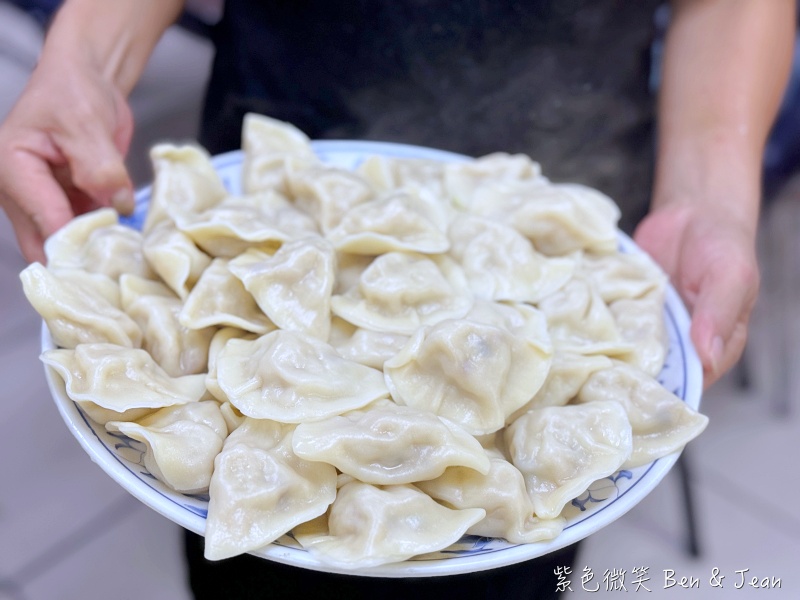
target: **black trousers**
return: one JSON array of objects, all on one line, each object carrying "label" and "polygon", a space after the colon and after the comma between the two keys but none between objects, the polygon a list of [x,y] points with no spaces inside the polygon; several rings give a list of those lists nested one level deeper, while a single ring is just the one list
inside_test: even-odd
[{"label": "black trousers", "polygon": [[540,558],[507,567],[464,575],[423,578],[393,578],[389,579],[328,574],[284,565],[249,555],[244,555],[220,561],[208,561],[203,556],[203,538],[186,530],[185,540],[189,580],[192,592],[197,600],[251,600],[293,598],[304,598],[316,600],[413,600],[424,597],[453,598],[460,600],[538,600],[556,598],[558,577],[553,573],[558,567],[573,566],[578,550],[578,543]]}]

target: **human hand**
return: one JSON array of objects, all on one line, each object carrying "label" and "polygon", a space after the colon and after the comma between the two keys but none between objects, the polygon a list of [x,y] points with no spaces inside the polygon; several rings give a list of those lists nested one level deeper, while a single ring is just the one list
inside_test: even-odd
[{"label": "human hand", "polygon": [[755,223],[743,223],[724,211],[709,206],[684,204],[679,206],[666,206],[656,209],[639,225],[634,235],[635,242],[653,257],[665,270],[688,307],[692,317],[691,338],[699,354],[704,370],[704,385],[706,389],[738,361],[745,347],[749,320],[758,293],[759,275],[755,246]]},{"label": "human hand", "polygon": [[122,159],[129,146],[133,128],[132,114],[123,95],[110,79],[89,63],[62,53],[44,53],[25,90],[0,129],[0,205],[6,212],[14,228],[20,249],[27,260],[44,262],[43,244],[45,239],[65,224],[74,216],[102,206],[113,206],[125,214],[133,210],[133,188]]}]

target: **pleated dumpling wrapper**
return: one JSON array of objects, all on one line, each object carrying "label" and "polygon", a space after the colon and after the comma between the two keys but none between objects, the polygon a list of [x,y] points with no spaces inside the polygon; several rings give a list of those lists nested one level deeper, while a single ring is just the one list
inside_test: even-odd
[{"label": "pleated dumpling wrapper", "polygon": [[450,248],[450,242],[445,234],[447,218],[439,201],[424,194],[403,190],[380,196],[374,200],[355,206],[344,215],[339,225],[326,235],[338,250],[357,254],[376,255],[393,251],[408,251],[426,254],[437,254],[445,252]]},{"label": "pleated dumpling wrapper", "polygon": [[523,475],[538,518],[550,519],[558,517],[566,504],[586,490],[593,481],[614,474],[630,457],[632,449],[632,431],[625,412],[619,403],[608,401],[587,404],[549,407],[534,409],[520,417],[507,428],[506,435],[511,461]]},{"label": "pleated dumpling wrapper", "polygon": [[[153,409],[198,401],[206,394],[204,374],[170,377],[153,359],[147,351],[104,343],[81,344],[73,349],[55,349],[45,351],[40,357],[43,362],[54,369],[65,380],[67,397],[77,402],[99,423],[105,423],[110,420],[121,420],[122,415],[128,415],[124,420],[137,419]],[[105,415],[91,410],[94,405],[111,412]]]},{"label": "pleated dumpling wrapper", "polygon": [[32,263],[19,274],[25,296],[46,323],[55,344],[63,348],[73,348],[82,343],[104,342],[135,348],[141,345],[142,333],[138,325],[119,307],[119,285],[105,275],[89,273],[79,269],[67,269],[54,272],[39,263]]},{"label": "pleated dumpling wrapper", "polygon": [[553,184],[535,180],[487,182],[474,191],[469,211],[474,214],[511,225],[532,241],[538,251],[549,256],[561,256],[577,251],[585,251],[601,254],[616,252],[618,245],[618,225],[620,210],[614,201],[598,191],[579,184]]},{"label": "pleated dumpling wrapper", "polygon": [[590,376],[578,395],[579,401],[586,403],[601,402],[617,402],[623,407],[632,426],[633,448],[631,456],[624,466],[630,468],[642,465],[681,449],[691,440],[698,436],[707,427],[708,417],[699,413],[666,389],[650,375],[626,363],[615,361],[613,367],[596,372]]},{"label": "pleated dumpling wrapper", "polygon": [[262,310],[278,328],[302,332],[326,341],[330,333],[331,312],[330,305],[336,270],[336,257],[333,247],[323,238],[317,236],[302,238],[285,243],[272,255],[255,250],[247,251],[231,261],[227,267],[240,280]]},{"label": "pleated dumpling wrapper", "polygon": [[215,462],[209,489],[209,501],[205,535],[205,557],[210,560],[219,560],[258,549],[272,542],[295,527],[323,514],[335,499],[337,474],[334,467],[325,463],[304,461],[292,453],[291,442],[294,427],[263,419],[246,418],[242,424],[231,432]]},{"label": "pleated dumpling wrapper", "polygon": [[329,513],[327,533],[306,535],[295,534],[298,540],[313,556],[322,562],[344,570],[362,569],[405,560],[414,556],[440,550],[458,541],[465,531],[486,516],[483,509],[454,510],[441,505],[413,486],[405,485],[378,487],[352,480],[341,487]]},{"label": "pleated dumpling wrapper", "polygon": [[198,213],[213,207],[223,199],[227,192],[222,181],[205,149],[196,145],[185,145],[179,146],[164,143],[155,146],[149,151],[155,174],[152,193],[143,230],[146,235],[160,224],[171,224],[182,215]]},{"label": "pleated dumpling wrapper", "polygon": [[468,529],[466,533],[472,535],[501,538],[515,544],[532,543],[554,539],[562,532],[566,522],[564,518],[542,519],[537,517],[522,474],[498,452],[486,453],[490,458],[490,470],[484,474],[472,469],[461,467],[448,468],[440,477],[427,481],[421,481],[415,484],[420,489],[445,505],[456,509],[479,508],[486,510],[486,517]]},{"label": "pleated dumpling wrapper", "polygon": [[385,362],[397,354],[408,341],[409,337],[401,334],[374,331],[357,327],[335,316],[331,323],[331,334],[329,342],[342,357],[378,369],[382,370]]},{"label": "pleated dumpling wrapper", "polygon": [[618,330],[623,340],[631,345],[631,351],[616,357],[624,361],[654,377],[658,376],[664,366],[669,349],[669,339],[664,316],[664,290],[654,290],[640,298],[621,298],[610,303],[609,308],[615,319]]},{"label": "pleated dumpling wrapper", "polygon": [[322,419],[362,407],[388,395],[382,372],[343,358],[329,345],[311,336],[296,332],[277,330],[253,340],[230,339],[216,357],[217,381],[220,388],[230,402],[244,414],[255,418],[276,420],[285,423],[297,423]]},{"label": "pleated dumpling wrapper", "polygon": [[434,324],[445,319],[462,317],[472,308],[473,298],[462,269],[455,261],[444,255],[428,256],[416,253],[389,252],[378,257],[362,272],[356,285],[342,293],[332,296],[331,306],[334,314],[357,326],[378,331],[411,335],[421,326]]},{"label": "pleated dumpling wrapper", "polygon": [[155,274],[144,258],[142,233],[138,230],[120,224],[117,211],[110,208],[102,208],[78,216],[47,239],[44,246],[48,267],[52,269],[75,268],[103,274],[115,280],[123,274],[131,274],[150,279],[155,278]]},{"label": "pleated dumpling wrapper", "polygon": [[479,442],[459,426],[430,412],[398,405],[390,400],[383,400],[360,411],[353,411],[316,422],[299,424],[292,442],[295,453],[304,459],[326,462],[335,466],[341,471],[363,482],[382,485],[411,483],[440,476],[448,467],[457,466],[488,472],[489,462]]},{"label": "pleated dumpling wrapper", "polygon": [[284,196],[275,192],[264,192],[259,194],[240,196],[229,196],[216,206],[202,213],[182,216],[176,223],[179,229],[204,251],[214,258],[232,258],[251,248],[273,251],[283,243],[302,237],[318,234],[318,228],[314,220],[295,206]]},{"label": "pleated dumpling wrapper", "polygon": [[541,300],[536,306],[547,316],[548,329],[554,344],[559,350],[581,354],[596,354],[619,355],[631,352],[633,348],[632,344],[623,338],[612,313],[595,288],[588,280],[576,275],[563,288]]},{"label": "pleated dumpling wrapper", "polygon": [[188,494],[204,492],[208,488],[215,458],[222,448],[224,440],[228,433],[228,427],[217,403],[213,401],[202,401],[163,408],[135,422],[114,421],[106,423],[106,429],[111,432],[118,432],[145,444],[144,465],[151,474],[174,490]]},{"label": "pleated dumpling wrapper", "polygon": [[451,255],[455,257],[463,267],[471,288],[476,297],[498,301],[509,301],[535,303],[562,288],[572,276],[575,269],[575,260],[565,257],[551,258],[537,252],[529,240],[509,225],[490,221],[471,215],[462,215],[454,220],[450,226],[448,234],[452,244]]},{"label": "pleated dumpling wrapper", "polygon": [[216,328],[189,329],[178,322],[183,303],[164,283],[149,280],[126,274],[120,277],[120,289],[123,308],[139,325],[143,334],[142,346],[167,373],[174,377],[205,372],[207,366],[209,346]]},{"label": "pleated dumpling wrapper", "polygon": [[160,277],[182,300],[186,299],[192,289],[211,262],[211,257],[201,251],[187,235],[175,228],[171,221],[163,221],[144,234],[144,253],[147,260]]},{"label": "pleated dumpling wrapper", "polygon": [[474,436],[492,433],[504,427],[507,418],[532,398],[545,381],[551,363],[552,353],[542,315],[532,307],[524,307],[524,311],[540,325],[520,335],[499,324],[481,322],[472,318],[447,320],[417,331],[401,352],[384,364],[386,380],[393,397],[398,403],[430,411],[454,421]]},{"label": "pleated dumpling wrapper", "polygon": [[273,190],[283,193],[289,192],[286,178],[287,164],[290,160],[295,169],[310,168],[320,164],[320,160],[313,151],[310,140],[301,130],[289,123],[249,112],[244,118],[242,128],[242,144],[244,152],[244,159],[242,167],[242,188],[247,193],[252,193]]},{"label": "pleated dumpling wrapper", "polygon": [[286,161],[286,181],[293,203],[307,214],[315,218],[320,229],[324,234],[334,229],[351,209],[372,199],[375,193],[368,181],[349,170],[322,164],[309,166],[306,161],[291,158]]},{"label": "pleated dumpling wrapper", "polygon": [[276,329],[275,325],[261,310],[252,296],[228,268],[228,260],[216,257],[204,272],[186,300],[179,316],[180,323],[191,329],[200,329],[217,326],[224,327],[233,327],[259,334],[267,333]]}]

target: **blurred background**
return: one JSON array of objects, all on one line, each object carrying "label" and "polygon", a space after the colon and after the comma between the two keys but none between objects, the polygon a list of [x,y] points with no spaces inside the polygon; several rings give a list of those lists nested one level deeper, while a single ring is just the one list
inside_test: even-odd
[{"label": "blurred background", "polygon": [[[800,180],[795,180],[800,154],[800,79],[793,78],[765,157],[765,196],[759,251],[763,274],[762,292],[753,319],[752,336],[742,363],[704,396],[701,410],[710,416],[710,427],[685,451],[683,460],[645,500],[616,522],[585,541],[570,581],[574,594],[610,595],[647,590],[657,596],[677,593],[671,581],[698,579],[694,598],[729,597],[708,583],[716,567],[725,589],[739,599],[765,593],[748,585],[735,590],[742,577],[781,581],[781,589],[770,594],[800,598],[800,581],[795,562],[800,553],[800,517],[794,511],[794,494],[800,494],[795,457],[800,425],[796,402],[800,381],[796,363],[800,341],[800,308],[795,301],[800,288]],[[25,267],[5,214],[0,213],[0,400],[4,415],[0,419],[0,600],[90,599],[109,597],[187,600],[180,529],[129,495],[92,463],[62,422],[51,401],[38,360],[41,322],[23,296],[17,273]],[[147,150],[155,141],[195,139],[212,50],[206,34],[219,13],[218,0],[190,2],[188,13],[164,36],[131,100],[137,127],[128,165],[138,185],[150,180]],[[59,2],[0,1],[0,120],[6,115],[36,62],[50,10]],[[648,578],[635,583],[634,569]]]}]

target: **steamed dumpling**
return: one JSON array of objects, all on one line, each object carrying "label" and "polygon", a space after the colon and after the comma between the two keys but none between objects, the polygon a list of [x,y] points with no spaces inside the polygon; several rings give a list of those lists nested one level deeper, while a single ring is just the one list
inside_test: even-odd
[{"label": "steamed dumpling", "polygon": [[[287,182],[290,195],[296,205],[309,215],[314,217],[322,232],[327,233],[338,226],[345,214],[353,208],[371,200],[374,195],[374,190],[368,182],[351,171],[330,166],[316,165],[309,168],[296,168],[296,159],[290,159],[287,163]],[[304,166],[301,160],[300,167]]]},{"label": "steamed dumpling", "polygon": [[228,268],[240,280],[262,310],[277,327],[314,336],[324,341],[328,339],[331,323],[331,312],[330,305],[336,270],[336,257],[332,246],[321,237],[307,237],[287,242],[272,256],[256,251],[250,251],[231,261]]},{"label": "steamed dumpling", "polygon": [[664,315],[664,290],[653,290],[643,297],[637,298],[621,298],[612,302],[609,307],[621,336],[631,347],[630,351],[616,357],[655,377],[660,373],[664,365],[669,348],[669,342]]},{"label": "steamed dumpling", "polygon": [[251,341],[231,338],[218,354],[216,361],[218,384],[228,400],[244,414],[252,417],[290,423],[322,419],[364,406],[377,399],[389,396],[381,372],[343,358],[329,345],[305,334],[278,330]]},{"label": "steamed dumpling", "polygon": [[89,402],[117,413],[123,413],[131,409],[152,409],[198,401],[205,395],[204,375],[188,375],[174,378],[169,376],[152,358],[146,351],[106,343],[80,344],[75,349],[55,349],[45,351],[41,356],[42,362],[56,370],[66,384],[66,392],[70,399],[79,402]]},{"label": "steamed dumpling", "polygon": [[254,113],[248,113],[244,119],[242,129],[242,143],[244,154],[242,169],[242,187],[247,194],[273,190],[284,194],[288,192],[286,180],[286,161],[291,160],[297,166],[303,163],[307,167],[315,166],[320,163],[311,146],[310,140],[301,130],[289,123]]},{"label": "steamed dumpling", "polygon": [[617,402],[623,407],[632,426],[633,442],[632,454],[623,466],[630,468],[647,463],[681,449],[704,430],[709,419],[696,411],[660,384],[653,377],[626,363],[615,362],[613,367],[592,374],[581,390],[578,397],[581,402]]},{"label": "steamed dumpling", "polygon": [[553,360],[545,382],[530,402],[524,406],[517,412],[517,416],[523,412],[533,408],[540,408],[550,406],[564,406],[571,402],[576,396],[591,374],[597,371],[608,368],[613,364],[609,357],[604,355],[584,355],[567,352],[556,351],[553,356]]},{"label": "steamed dumpling", "polygon": [[575,262],[568,258],[549,258],[538,253],[529,241],[512,227],[472,216],[464,215],[454,220],[450,227],[449,236],[452,242],[452,254],[462,265],[471,288],[476,297],[498,301],[511,301],[535,303],[562,288],[572,276],[575,269]]},{"label": "steamed dumpling", "polygon": [[399,403],[430,411],[454,421],[474,435],[488,434],[501,429],[509,416],[532,398],[544,382],[551,363],[551,353],[536,339],[515,336],[505,327],[486,324],[468,319],[442,321],[432,327],[420,329],[399,354],[384,364],[387,383],[394,399]]},{"label": "steamed dumpling", "polygon": [[144,444],[146,448],[144,455],[144,465],[151,474],[174,490],[184,493],[198,493],[207,490],[213,469],[214,459],[221,449],[228,430],[218,404],[212,401],[204,401],[164,408],[135,422],[124,422],[114,421],[106,423],[106,430],[113,432],[119,432]]},{"label": "steamed dumpling", "polygon": [[421,194],[404,190],[383,196],[353,208],[343,216],[338,226],[330,231],[327,236],[337,250],[358,254],[375,255],[395,251],[404,251],[434,254],[446,252],[450,248],[450,243],[442,228],[444,217],[438,214],[436,200],[431,201]]},{"label": "steamed dumpling", "polygon": [[632,299],[641,298],[656,291],[663,291],[667,284],[667,277],[663,270],[650,258],[641,252],[631,253],[616,252],[609,254],[598,255],[584,254],[579,264],[579,271],[593,286],[604,301],[610,303],[622,299]]},{"label": "steamed dumpling", "polygon": [[511,225],[532,241],[538,251],[549,256],[559,256],[583,250],[603,254],[616,251],[618,242],[617,224],[620,216],[619,208],[612,200],[600,192],[578,184],[544,184],[536,180],[516,182],[502,181],[485,185],[475,191],[471,205],[472,213]]},{"label": "steamed dumpling", "polygon": [[217,375],[216,359],[220,352],[224,347],[228,340],[235,338],[250,340],[255,339],[259,335],[254,333],[245,331],[234,327],[223,327],[215,332],[210,342],[208,350],[208,359],[206,381],[206,387],[209,393],[221,403],[225,403],[229,401],[219,386]]},{"label": "steamed dumpling", "polygon": [[323,563],[347,570],[366,568],[405,560],[413,556],[440,550],[456,542],[467,529],[485,516],[485,511],[481,509],[455,510],[442,506],[414,487],[402,485],[381,488],[353,480],[340,488],[329,513],[329,533],[305,536],[295,535],[301,543],[312,555]]},{"label": "steamed dumpling", "polygon": [[102,208],[76,217],[46,240],[44,247],[49,269],[73,268],[103,274],[117,281],[122,274],[131,274],[150,279],[155,278],[155,274],[143,256],[143,241],[141,232],[119,224],[118,214],[112,208]]},{"label": "steamed dumpling", "polygon": [[512,463],[523,473],[537,516],[546,519],[556,518],[567,503],[580,494],[595,480],[611,475],[624,465],[632,452],[632,432],[625,411],[618,402],[606,401],[572,406],[550,407],[531,410],[512,423],[505,432]]},{"label": "steamed dumpling", "polygon": [[181,324],[191,329],[201,329],[213,326],[233,327],[260,334],[275,330],[276,326],[259,308],[254,298],[228,268],[228,261],[217,257],[203,273],[197,284],[186,299],[179,317]]},{"label": "steamed dumpling", "polygon": [[473,160],[447,163],[444,169],[444,192],[454,205],[465,208],[469,210],[475,190],[488,183],[503,181],[519,181],[547,183],[547,179],[542,176],[540,165],[524,154],[510,154],[502,152],[495,152]]},{"label": "steamed dumpling", "polygon": [[155,174],[152,192],[143,230],[147,235],[158,224],[169,224],[179,216],[203,211],[219,203],[227,193],[224,185],[213,165],[207,151],[200,146],[190,145],[177,146],[170,144],[158,144],[152,148],[150,155]]},{"label": "steamed dumpling", "polygon": [[281,244],[296,238],[318,234],[317,226],[311,217],[299,210],[284,195],[268,191],[257,194],[228,197],[212,208],[201,213],[184,216],[176,221],[179,229],[212,257],[233,258],[251,247],[274,252]]},{"label": "steamed dumpling", "polygon": [[445,505],[456,509],[479,508],[486,510],[486,517],[468,529],[467,534],[481,536],[503,538],[512,543],[518,544],[538,542],[554,539],[561,533],[565,525],[565,519],[558,517],[551,519],[541,519],[535,516],[534,506],[527,492],[524,479],[519,470],[501,456],[494,453],[490,455],[490,468],[486,474],[462,467],[451,467],[441,476],[433,480],[417,482],[417,487]]},{"label": "steamed dumpling", "polygon": [[295,453],[306,460],[322,461],[334,465],[341,471],[360,481],[380,485],[411,483],[440,476],[447,467],[459,466],[485,472],[489,469],[489,462],[479,442],[457,425],[429,412],[397,405],[389,400],[359,411],[354,411],[313,423],[303,423],[297,426],[292,443]]},{"label": "steamed dumpling", "polygon": [[443,197],[444,191],[444,174],[447,163],[439,160],[433,160],[421,158],[403,158],[374,155],[366,158],[357,169],[358,173],[372,184],[377,190],[384,191],[402,189],[421,189],[434,194],[438,197]]},{"label": "steamed dumpling", "polygon": [[211,258],[200,250],[187,235],[176,229],[171,222],[162,222],[151,229],[145,234],[144,245],[144,253],[148,262],[160,277],[181,299],[185,300],[191,290],[200,277],[211,262]]},{"label": "steamed dumpling", "polygon": [[216,328],[189,329],[179,323],[179,317],[182,307],[181,301],[168,287],[161,283],[139,278],[133,275],[123,275],[120,280],[120,287],[123,306],[127,314],[133,318],[143,332],[143,341],[142,346],[169,375],[174,377],[205,372],[209,345]]},{"label": "steamed dumpling", "polygon": [[452,260],[445,257],[427,257],[421,254],[390,252],[377,257],[361,275],[358,284],[342,294],[332,296],[332,311],[340,317],[360,327],[381,331],[410,335],[421,326],[435,323],[445,319],[463,317],[472,306],[473,300],[462,271]]},{"label": "steamed dumpling", "polygon": [[25,296],[47,325],[55,344],[63,348],[73,348],[82,343],[106,342],[129,347],[140,347],[143,334],[138,326],[119,306],[119,286],[106,276],[75,269],[61,270],[55,274],[39,263],[32,263],[19,274]]},{"label": "steamed dumpling", "polygon": [[623,354],[632,350],[632,345],[622,337],[613,315],[594,287],[587,281],[576,276],[557,292],[548,296],[538,303],[538,307],[547,316],[548,328],[555,346],[562,351],[583,354]]},{"label": "steamed dumpling", "polygon": [[205,557],[210,560],[221,560],[260,548],[272,542],[295,527],[324,513],[336,497],[336,469],[328,464],[301,460],[291,450],[293,427],[262,419],[245,419],[244,423],[230,433],[215,461],[209,489],[209,499],[205,536]]}]

